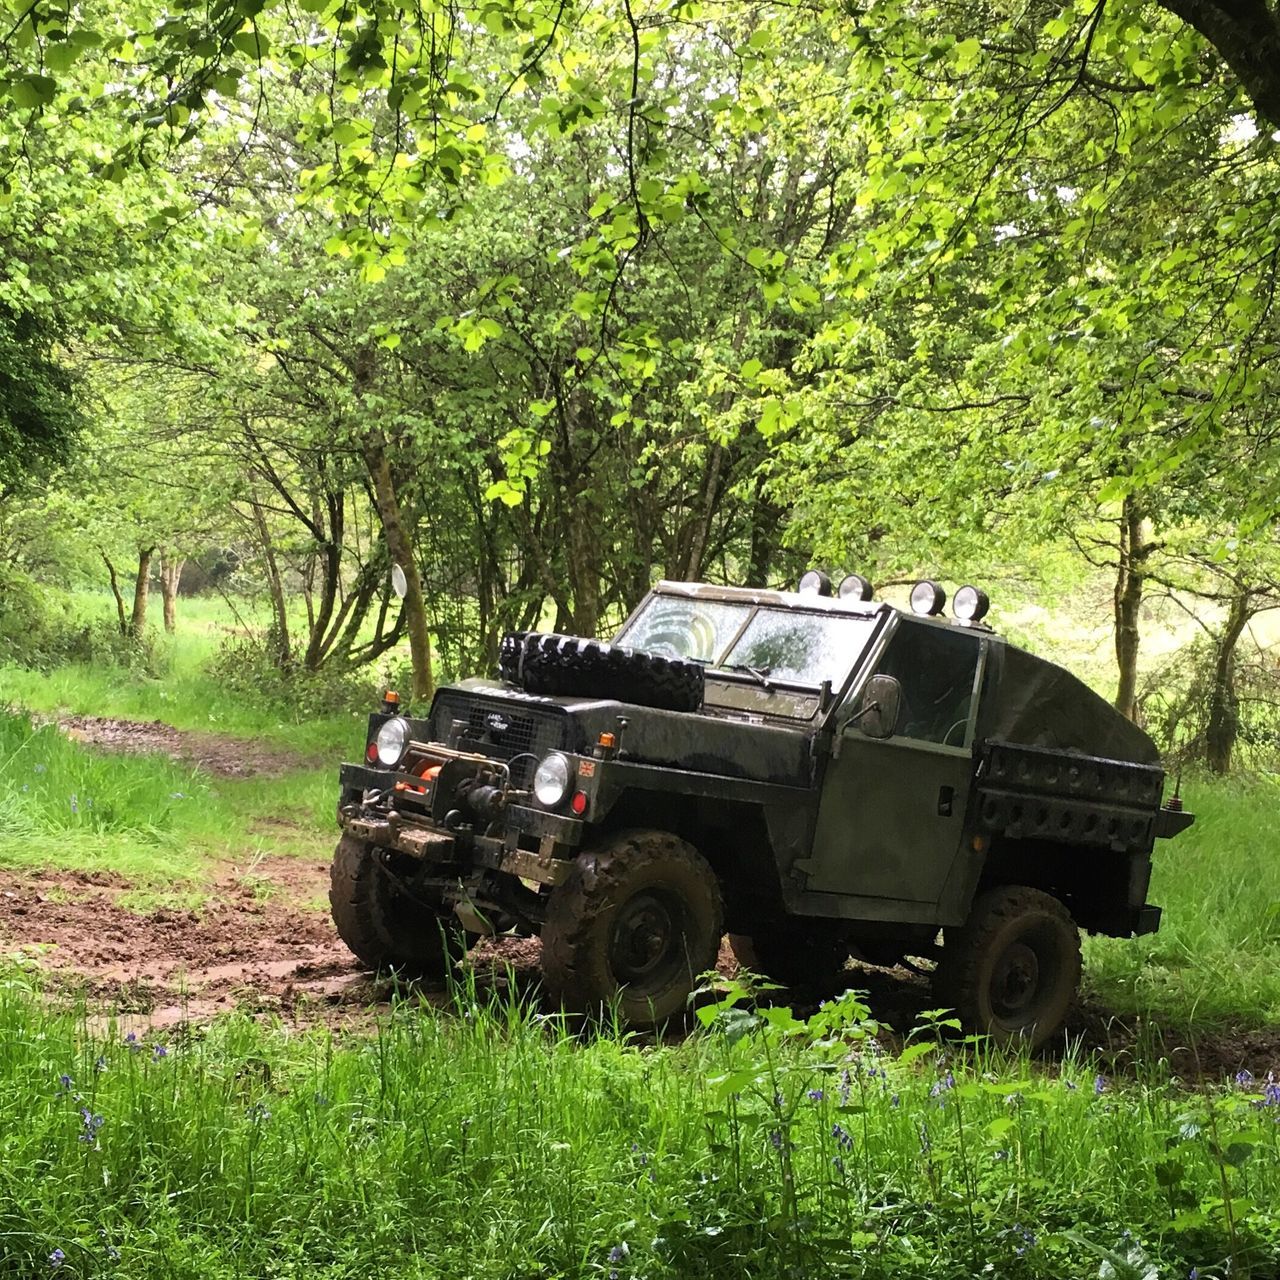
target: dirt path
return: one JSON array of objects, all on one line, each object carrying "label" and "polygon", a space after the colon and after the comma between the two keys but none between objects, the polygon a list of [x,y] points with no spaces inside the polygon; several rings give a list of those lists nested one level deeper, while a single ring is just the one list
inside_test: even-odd
[{"label": "dirt path", "polygon": [[74,715],[57,717],[56,723],[70,738],[105,750],[135,753],[159,753],[221,777],[278,777],[317,762],[288,751],[279,745],[202,731],[181,730],[160,721],[140,722],[123,719]]},{"label": "dirt path", "polygon": [[[129,882],[103,873],[0,873],[0,953],[24,953],[50,975],[54,991],[84,992],[102,1013],[121,1013],[132,1026],[161,1028],[235,1009],[275,1015],[295,1024],[362,1025],[391,999],[392,984],[363,972],[337,936],[323,903],[328,889],[328,864],[280,855],[259,860],[251,868],[222,864],[197,910],[163,906],[142,913],[128,908]],[[1107,1070],[1123,1076],[1154,1057],[1167,1056],[1173,1073],[1185,1079],[1230,1077],[1244,1069],[1263,1079],[1268,1070],[1280,1071],[1280,1029],[1192,1034],[1178,1027],[1146,1028],[1087,1001],[1072,1017],[1067,1031],[1086,1051],[1098,1051]],[[891,1041],[906,1033],[933,1002],[928,982],[904,970],[860,968],[845,975],[847,983],[867,991],[874,1015],[885,1024]],[[538,980],[539,942],[510,939],[478,946],[468,959],[481,989],[514,983],[530,991]],[[801,1014],[814,1009],[823,993],[795,991],[778,993]],[[417,989],[430,1002],[447,1002],[438,987]],[[725,948],[721,968],[727,970],[733,961]]]}]

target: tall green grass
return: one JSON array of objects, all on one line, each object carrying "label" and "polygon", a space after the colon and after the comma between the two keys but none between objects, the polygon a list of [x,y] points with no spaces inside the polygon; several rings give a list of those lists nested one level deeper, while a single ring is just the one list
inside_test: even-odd
[{"label": "tall green grass", "polygon": [[1196,813],[1196,824],[1172,840],[1157,842],[1149,899],[1165,907],[1160,931],[1138,939],[1092,939],[1086,943],[1086,977],[1090,990],[1115,1011],[1161,1017],[1173,1013],[1186,1023],[1229,1022],[1263,1026],[1280,1025],[1280,825],[1280,785],[1273,779],[1213,781],[1198,778],[1183,787],[1187,807]]},{"label": "tall green grass", "polygon": [[0,708],[0,865],[113,871],[145,884],[199,876],[206,870],[206,855],[252,856],[261,852],[316,853],[331,843],[336,782],[334,768],[315,769],[281,778],[218,779],[158,755],[139,756],[99,751],[68,739],[53,725],[34,727],[27,716]]},{"label": "tall green grass", "polygon": [[50,1012],[17,974],[0,989],[0,1276],[45,1275],[53,1256],[62,1275],[342,1277],[776,1277],[1101,1276],[1272,1275],[1280,1262],[1280,1233],[1270,1207],[1280,1200],[1280,1097],[1257,1081],[1215,1094],[1189,1094],[1168,1083],[1120,1086],[1071,1061],[1054,1080],[1033,1074],[1025,1061],[980,1057],[967,1068],[927,1041],[887,1059],[862,1037],[864,1009],[847,999],[805,1025],[778,1007],[756,1016],[725,1005],[711,1011],[712,1029],[674,1047],[641,1048],[611,1033],[580,1040],[513,1001],[482,1003],[462,990],[454,1016],[401,1003],[366,1037],[340,1041],[322,1029],[298,1036],[233,1017],[174,1039],[93,1035],[79,1014]]}]

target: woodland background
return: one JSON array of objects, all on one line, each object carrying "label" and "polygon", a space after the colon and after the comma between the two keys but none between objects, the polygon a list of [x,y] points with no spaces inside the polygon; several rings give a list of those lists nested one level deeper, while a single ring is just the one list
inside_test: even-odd
[{"label": "woodland background", "polygon": [[[352,700],[389,671],[422,698],[439,678],[493,667],[502,632],[525,626],[606,635],[658,577],[786,586],[813,563],[897,584],[923,574],[988,586],[1000,625],[1086,670],[1177,759],[1272,768],[1280,752],[1280,669],[1265,613],[1280,604],[1276,269],[1280,246],[1280,20],[1267,3],[766,3],[306,0],[62,4],[11,4],[0,40],[0,659],[44,670],[69,662],[117,663],[159,676],[181,592],[219,592],[237,612],[211,670],[249,693],[306,708]],[[409,579],[403,607],[389,590],[393,562]]]}]

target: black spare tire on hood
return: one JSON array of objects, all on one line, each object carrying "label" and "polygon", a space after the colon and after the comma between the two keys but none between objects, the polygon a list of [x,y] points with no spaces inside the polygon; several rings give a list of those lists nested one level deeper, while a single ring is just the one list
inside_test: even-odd
[{"label": "black spare tire on hood", "polygon": [[498,657],[501,677],[530,693],[551,696],[573,695],[608,699],[674,711],[696,711],[702,706],[704,690],[704,668],[696,662],[594,640],[552,633],[514,632],[504,636]]}]

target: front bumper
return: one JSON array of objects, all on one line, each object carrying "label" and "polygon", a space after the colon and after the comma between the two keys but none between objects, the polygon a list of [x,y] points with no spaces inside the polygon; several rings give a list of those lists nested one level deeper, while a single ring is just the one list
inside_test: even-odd
[{"label": "front bumper", "polygon": [[343,830],[374,845],[420,859],[438,873],[468,876],[477,871],[494,871],[554,886],[567,878],[586,824],[577,819],[517,804],[505,805],[500,820],[488,823],[482,832],[467,824],[446,826],[433,815],[443,806],[436,803],[432,783],[413,774],[348,763],[340,769],[341,796],[337,819]]}]

